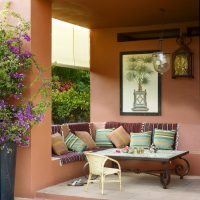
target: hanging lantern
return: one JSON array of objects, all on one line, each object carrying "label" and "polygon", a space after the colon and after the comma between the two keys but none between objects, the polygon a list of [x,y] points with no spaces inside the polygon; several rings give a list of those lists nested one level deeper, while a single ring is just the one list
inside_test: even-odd
[{"label": "hanging lantern", "polygon": [[168,71],[170,67],[169,62],[169,58],[168,54],[165,54],[162,49],[162,45],[164,34],[164,17],[165,9],[161,8],[160,7],[160,11],[163,16],[163,21],[161,35],[159,41],[160,47],[160,51],[158,52],[153,53],[152,56],[153,60],[153,64],[155,71],[156,71],[162,75],[167,71]]},{"label": "hanging lantern", "polygon": [[179,47],[172,55],[172,78],[183,77],[188,77],[193,78],[192,58],[192,52],[188,46],[191,42],[191,38],[187,38],[186,36],[182,34],[176,41],[179,46]]},{"label": "hanging lantern", "polygon": [[168,60],[168,55],[163,53],[164,52],[155,52],[157,53],[153,53],[153,64],[155,71],[156,71],[161,74],[162,74],[169,70],[170,66]]}]

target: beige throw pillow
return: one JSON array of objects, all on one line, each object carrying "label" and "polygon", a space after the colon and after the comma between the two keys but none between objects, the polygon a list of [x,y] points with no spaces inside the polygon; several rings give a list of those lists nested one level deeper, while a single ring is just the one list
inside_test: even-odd
[{"label": "beige throw pillow", "polygon": [[130,144],[130,134],[122,127],[124,126],[121,126],[119,127],[107,135],[107,136],[117,148],[122,148]]},{"label": "beige throw pillow", "polygon": [[65,145],[64,140],[63,136],[62,136],[58,133],[54,133],[56,134],[52,134],[52,146],[53,152],[57,155],[62,155],[67,153],[68,151],[66,144]]},{"label": "beige throw pillow", "polygon": [[87,146],[87,149],[92,149],[96,147],[96,145],[90,134],[86,131],[75,131],[75,135],[81,139]]}]

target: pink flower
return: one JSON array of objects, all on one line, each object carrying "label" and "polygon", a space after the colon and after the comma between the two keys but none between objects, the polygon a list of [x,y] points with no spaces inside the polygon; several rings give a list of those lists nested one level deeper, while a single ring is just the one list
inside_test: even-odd
[{"label": "pink flower", "polygon": [[122,149],[127,150],[130,148],[127,146]]}]

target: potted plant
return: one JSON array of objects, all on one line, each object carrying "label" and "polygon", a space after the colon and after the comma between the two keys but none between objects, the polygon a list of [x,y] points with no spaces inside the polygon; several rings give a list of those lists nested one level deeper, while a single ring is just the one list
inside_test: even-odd
[{"label": "potted plant", "polygon": [[[14,180],[15,172],[16,150],[16,145],[28,147],[30,143],[30,130],[34,125],[42,120],[45,111],[49,105],[49,82],[44,77],[41,69],[34,58],[33,54],[29,51],[25,50],[24,46],[28,43],[31,39],[28,33],[30,29],[30,24],[26,21],[17,13],[9,9],[11,3],[6,3],[4,7],[0,12],[0,152],[1,182],[1,199],[12,200],[14,199]],[[42,83],[35,97],[40,94],[41,101],[33,104],[33,97],[25,98],[24,92],[26,87],[25,88],[24,82],[27,75],[27,71],[33,66],[37,67],[38,74],[33,84],[40,79]],[[10,20],[11,16],[13,20]]]},{"label": "potted plant", "polygon": [[142,86],[149,83],[149,77],[147,77],[153,73],[153,72],[147,65],[152,63],[152,57],[150,56],[136,56],[138,57],[133,57],[129,58],[129,63],[126,76],[128,81],[132,81],[134,80],[137,82],[138,86],[137,92],[134,88],[134,101],[132,110],[135,111],[148,111],[147,105],[146,94],[147,96],[146,88],[144,91]]}]

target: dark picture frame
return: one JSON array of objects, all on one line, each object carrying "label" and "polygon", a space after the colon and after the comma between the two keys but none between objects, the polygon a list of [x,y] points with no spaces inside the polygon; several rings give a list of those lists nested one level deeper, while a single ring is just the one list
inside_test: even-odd
[{"label": "dark picture frame", "polygon": [[161,115],[161,75],[154,70],[152,56],[155,51],[130,51],[126,52],[120,52],[120,115],[145,115],[150,116]]}]

